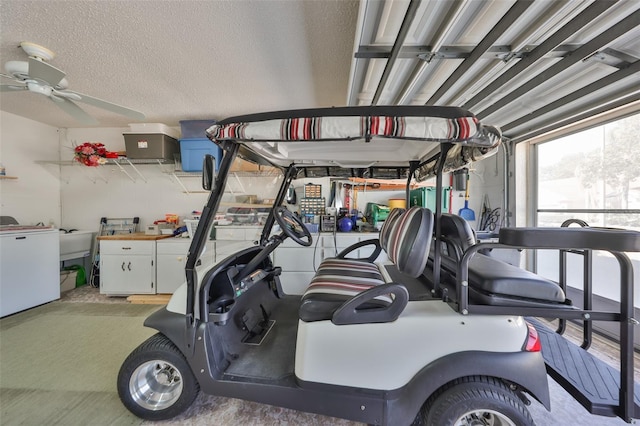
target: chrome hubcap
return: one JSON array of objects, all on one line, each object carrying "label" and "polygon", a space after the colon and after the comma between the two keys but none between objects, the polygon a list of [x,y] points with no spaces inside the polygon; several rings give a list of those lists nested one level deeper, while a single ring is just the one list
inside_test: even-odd
[{"label": "chrome hubcap", "polygon": [[476,410],[464,414],[453,424],[456,426],[516,426],[515,423],[503,414],[492,410]]},{"label": "chrome hubcap", "polygon": [[133,373],[129,382],[129,389],[131,397],[137,404],[146,409],[156,411],[165,409],[173,405],[179,398],[182,393],[183,387],[183,383],[182,378],[177,368],[172,364],[168,362],[159,360],[154,360],[141,364]]}]

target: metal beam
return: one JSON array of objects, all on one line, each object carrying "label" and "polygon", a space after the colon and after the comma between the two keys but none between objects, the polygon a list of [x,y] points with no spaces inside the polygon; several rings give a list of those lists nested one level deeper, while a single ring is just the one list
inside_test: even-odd
[{"label": "metal beam", "polygon": [[448,36],[455,24],[460,18],[469,5],[471,0],[450,1],[450,7],[444,19],[438,27],[433,40],[432,52],[426,53],[420,55],[421,61],[416,64],[410,74],[408,79],[405,80],[400,91],[395,95],[392,104],[402,104],[410,93],[414,90],[416,85],[419,81],[426,68],[430,65],[435,57],[433,52],[438,52],[442,48],[444,41]]},{"label": "metal beam", "polygon": [[462,108],[469,110],[476,105],[494,93],[500,88],[511,81],[518,75],[526,70],[538,60],[558,46],[565,40],[596,18],[605,11],[616,4],[617,1],[596,1],[589,6],[548,38],[536,48],[526,57],[507,70],[491,83],[465,103]]},{"label": "metal beam", "polygon": [[632,103],[640,101],[640,90],[628,96],[620,97],[622,95],[627,95],[629,91],[623,90],[622,93],[617,93],[607,98],[618,98],[612,102],[606,103],[599,102],[597,107],[584,112],[582,108],[578,108],[574,111],[570,111],[538,125],[534,128],[527,129],[527,131],[514,137],[507,135],[505,137],[510,138],[517,144],[561,128],[609,111]]},{"label": "metal beam", "polygon": [[637,27],[640,17],[640,10],[636,11],[597,36],[579,48],[571,54],[543,71],[535,77],[522,85],[487,108],[476,115],[481,119],[497,111],[517,99],[526,94],[531,90],[569,68],[571,66],[587,57],[603,46],[613,41],[627,32]]},{"label": "metal beam", "polygon": [[570,103],[585,96],[589,95],[607,86],[617,82],[640,71],[640,60],[621,70],[610,74],[584,87],[538,109],[520,118],[500,127],[503,132],[504,132],[522,125],[554,110]]},{"label": "metal beam", "polygon": [[411,0],[397,36],[392,49],[391,54],[386,64],[381,78],[371,103],[372,105],[376,105],[380,97],[390,75],[392,69],[399,54],[410,27],[416,15],[417,10],[422,0]]},{"label": "metal beam", "polygon": [[[450,45],[442,46],[438,49],[434,50],[433,46],[425,45],[419,46],[406,46],[402,47],[398,55],[398,59],[422,59],[433,57],[436,59],[465,59],[469,57],[475,48],[463,45]],[[513,47],[509,45],[493,45],[487,49],[481,57],[489,59],[494,58],[498,58],[504,60],[512,58],[523,58],[529,56],[531,52],[537,48],[537,45],[527,45],[517,51],[513,51]],[[354,54],[354,58],[359,59],[388,59],[391,55],[391,46],[361,45],[358,51]],[[564,57],[577,49],[581,46],[577,44],[564,44],[556,47],[543,56],[546,58],[557,57]],[[609,48],[602,51],[622,59],[623,53],[622,53]],[[626,62],[633,62],[630,56],[626,54]]]},{"label": "metal beam", "polygon": [[456,69],[428,100],[424,105],[434,105],[451,87],[456,82],[491,48],[493,44],[534,2],[531,0],[521,0],[516,2],[473,50],[469,56]]}]

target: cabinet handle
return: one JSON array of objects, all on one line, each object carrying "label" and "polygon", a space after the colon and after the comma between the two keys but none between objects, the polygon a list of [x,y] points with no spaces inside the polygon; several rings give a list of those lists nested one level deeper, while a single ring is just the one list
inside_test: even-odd
[{"label": "cabinet handle", "polygon": [[128,270],[131,271],[131,262],[129,262],[127,266]]},{"label": "cabinet handle", "polygon": [[19,236],[14,238],[17,240],[22,240],[26,239],[26,236]]},{"label": "cabinet handle", "polygon": [[182,261],[182,257],[177,257],[178,262],[179,261]]},{"label": "cabinet handle", "polygon": [[121,266],[123,272],[124,270],[125,272],[125,262],[123,262]]},{"label": "cabinet handle", "polygon": [[131,247],[122,247],[123,250],[131,250]]}]

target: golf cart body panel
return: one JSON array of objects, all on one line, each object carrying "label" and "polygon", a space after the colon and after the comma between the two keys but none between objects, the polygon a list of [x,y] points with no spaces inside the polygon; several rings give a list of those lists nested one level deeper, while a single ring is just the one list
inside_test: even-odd
[{"label": "golf cart body panel", "polygon": [[[331,321],[300,322],[298,328],[297,347],[295,367],[296,376],[305,381],[383,390],[393,390],[406,385],[425,366],[448,354],[471,351],[504,352],[520,352],[528,336],[528,329],[523,317],[480,316],[463,318],[447,305],[437,300],[409,302],[402,314],[396,321],[379,324],[360,324],[336,327]],[[487,329],[495,330],[492,334],[483,333]]]},{"label": "golf cart body panel", "polygon": [[[215,347],[214,326],[201,323],[197,331],[197,341],[208,343],[195,345],[193,353],[183,338],[184,332],[178,325],[185,317],[162,308],[145,321],[145,326],[156,329],[171,338],[175,342],[184,342],[181,348],[200,383],[201,389],[208,394],[237,398],[379,425],[410,424],[426,399],[441,387],[462,377],[481,376],[499,377],[533,396],[549,410],[550,402],[546,374],[539,374],[545,369],[541,353],[519,351],[498,353],[494,350],[457,352],[434,360],[422,368],[403,385],[392,389],[369,389],[358,386],[345,386],[322,382],[306,381],[293,374],[281,377],[279,381],[263,382],[225,375],[221,363],[220,348]],[[384,370],[394,370],[402,361],[395,352],[380,364],[368,367],[361,365],[357,367],[374,377]],[[407,352],[414,350],[412,346]],[[355,354],[349,357],[356,358]]]},{"label": "golf cart body panel", "polygon": [[[218,174],[210,184],[211,193],[188,252],[185,284],[176,291],[167,306],[144,321],[165,336],[181,352],[201,390],[209,394],[233,397],[374,424],[393,425],[410,424],[459,385],[492,386],[520,405],[530,394],[549,409],[550,405],[545,352],[540,352],[539,337],[523,316],[586,319],[584,311],[576,308],[564,297],[564,288],[528,272],[509,271],[516,285],[486,276],[502,267],[477,269],[473,260],[480,248],[473,237],[467,246],[448,230],[442,208],[442,172],[455,170],[496,152],[500,142],[500,130],[480,123],[473,115],[458,108],[419,106],[399,107],[351,107],[278,112],[237,117],[219,122],[206,131],[211,140],[225,151]],[[416,207],[397,213],[398,220],[388,221],[389,237],[382,231],[376,245],[387,254],[390,262],[374,264],[373,259],[350,260],[339,256],[320,266],[303,295],[286,295],[280,283],[281,268],[269,257],[287,237],[302,245],[311,245],[311,235],[303,223],[282,206],[290,183],[299,176],[332,176],[366,178],[393,176],[407,181],[407,201],[411,179],[436,178],[436,212]],[[207,271],[195,269],[224,195],[226,181],[235,157],[281,169],[284,176],[257,245],[228,256]],[[594,413],[619,416],[628,421],[638,412],[634,392],[632,361],[626,353],[618,400],[595,404]],[[625,321],[623,346],[628,352],[632,313],[594,315],[593,319]],[[623,253],[614,252],[621,262],[625,300],[633,300],[632,278]],[[499,244],[484,243],[486,248],[526,244],[530,238],[506,232]],[[637,248],[634,233],[621,233],[622,250]],[[508,289],[506,294],[483,290],[482,278],[488,289]],[[578,396],[584,392],[577,385],[574,397],[587,406]],[[532,291],[527,285],[546,287],[543,291]],[[425,253],[410,257],[416,246]],[[606,237],[613,248],[620,241]],[[418,228],[409,226],[416,217]]]}]

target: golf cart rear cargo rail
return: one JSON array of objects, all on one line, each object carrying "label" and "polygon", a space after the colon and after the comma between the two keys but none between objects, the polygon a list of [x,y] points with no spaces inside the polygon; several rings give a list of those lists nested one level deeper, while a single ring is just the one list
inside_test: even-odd
[{"label": "golf cart rear cargo rail", "polygon": [[640,232],[622,229],[592,227],[570,228],[564,228],[502,228],[499,233],[499,242],[503,244],[525,248],[550,249],[583,249],[624,252],[640,252]]},{"label": "golf cart rear cargo rail", "polygon": [[[636,400],[636,391],[634,382],[633,329],[638,322],[634,317],[633,265],[625,252],[640,252],[640,233],[630,230],[603,228],[562,228],[501,228],[498,243],[482,243],[469,247],[464,253],[458,267],[456,285],[457,301],[451,304],[462,314],[478,314],[519,315],[546,318],[575,319],[585,321],[614,321],[620,323],[620,370],[619,380],[609,372],[610,368],[602,367],[592,355],[578,347],[563,346],[567,356],[553,356],[542,346],[549,373],[591,413],[603,415],[617,415],[628,422],[640,415],[640,402]],[[606,312],[587,309],[567,309],[566,305],[537,307],[501,306],[481,305],[470,302],[469,297],[469,269],[470,261],[478,251],[484,249],[515,249],[599,250],[608,252],[618,260],[620,271],[620,312]],[[596,369],[609,377],[608,392],[612,385],[619,390],[619,395],[609,395],[603,397],[594,391],[594,381],[575,376],[574,372],[584,370],[584,359],[589,359]],[[543,330],[546,340],[551,344],[555,341],[565,341],[558,335],[550,334]],[[575,363],[574,369],[566,367],[568,363]]]}]

